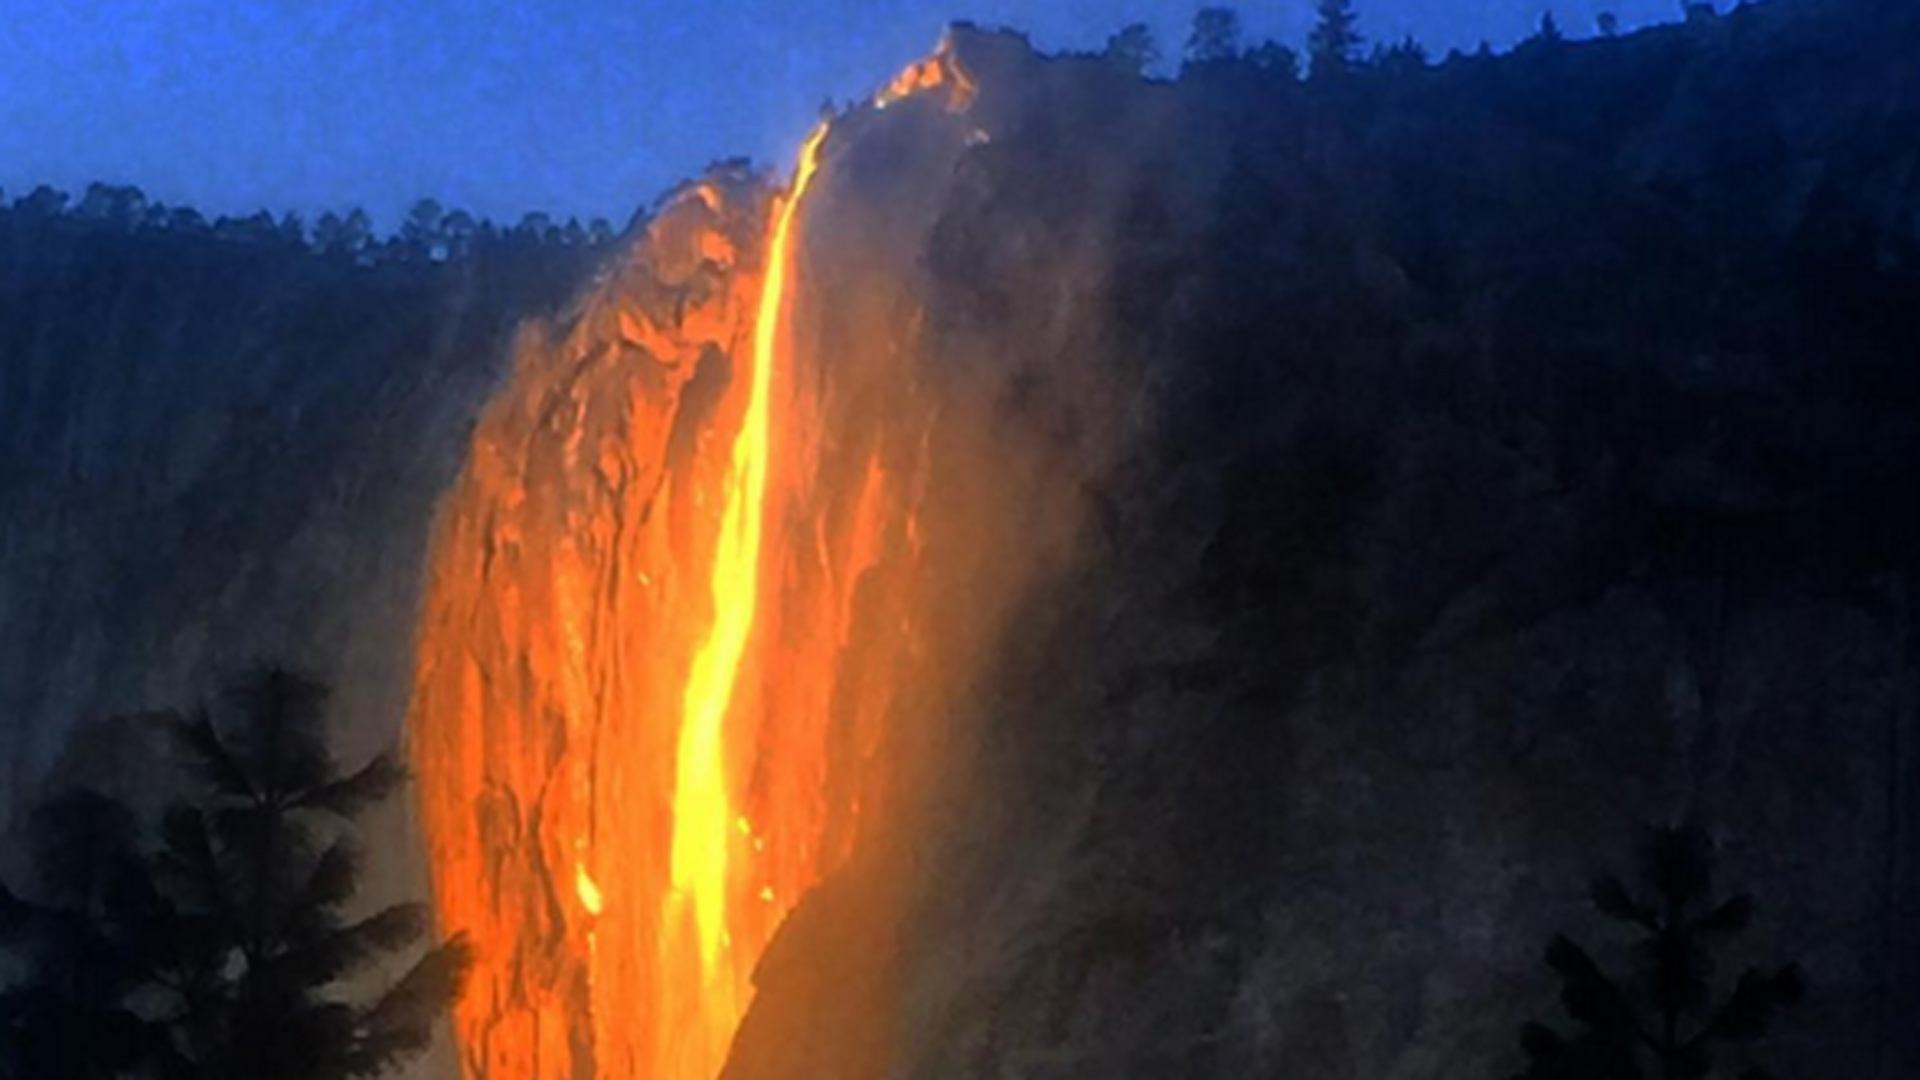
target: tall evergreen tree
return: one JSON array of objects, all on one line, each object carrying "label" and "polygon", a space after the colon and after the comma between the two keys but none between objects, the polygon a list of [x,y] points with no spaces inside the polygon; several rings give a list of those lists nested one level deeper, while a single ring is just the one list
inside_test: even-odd
[{"label": "tall evergreen tree", "polygon": [[457,994],[469,965],[469,949],[460,939],[427,952],[403,977],[369,1003],[346,1001],[331,990],[375,962],[417,943],[430,923],[423,904],[396,904],[355,920],[347,915],[360,883],[361,857],[351,824],[399,788],[406,775],[395,757],[383,754],[353,772],[343,771],[327,748],[324,721],[325,688],[285,669],[268,669],[249,676],[228,690],[225,725],[205,709],[180,723],[179,739],[205,795],[197,803],[178,806],[167,814],[163,865],[190,913],[214,919],[239,964],[204,1040],[190,1032],[182,1048],[207,1080],[242,1080],[270,1076],[293,1080],[333,1080],[380,1075],[426,1047],[434,1018]]},{"label": "tall evergreen tree", "polygon": [[139,921],[131,916],[145,869],[137,850],[138,823],[124,804],[91,792],[75,791],[50,800],[33,811],[27,829],[30,862],[38,880],[31,896],[18,894],[0,884],[0,941],[12,959],[17,978],[0,993],[0,1078],[7,1080],[101,1080],[134,1075],[165,1044],[162,1030],[133,1006],[153,972],[143,963]]},{"label": "tall evergreen tree", "polygon": [[[1697,828],[1656,829],[1641,848],[1641,892],[1610,876],[1597,880],[1591,894],[1593,906],[1605,917],[1635,931],[1637,968],[1626,981],[1609,976],[1585,949],[1564,935],[1554,937],[1545,958],[1560,980],[1563,1009],[1580,1030],[1567,1037],[1541,1023],[1527,1024],[1520,1038],[1530,1063],[1516,1080],[1700,1080],[1733,1074],[1718,1071],[1721,1051],[1763,1039],[1782,1010],[1800,1000],[1803,978],[1796,967],[1746,970],[1723,998],[1715,995],[1715,954],[1749,925],[1754,907],[1747,896],[1713,899],[1714,848],[1708,834]],[[1765,1080],[1765,1069],[1753,1067],[1737,1074],[1741,1080]]]},{"label": "tall evergreen tree", "polygon": [[411,257],[426,259],[444,253],[445,238],[443,228],[447,212],[436,199],[425,197],[416,201],[409,210],[400,228],[398,240]]},{"label": "tall evergreen tree", "polygon": [[1565,40],[1565,36],[1553,11],[1549,9],[1543,13],[1536,32],[1535,39],[1548,44],[1559,44]]},{"label": "tall evergreen tree", "polygon": [[1351,0],[1318,0],[1316,7],[1316,24],[1309,36],[1308,45],[1310,76],[1316,79],[1342,74],[1350,69],[1364,41],[1357,29],[1358,18]]},{"label": "tall evergreen tree", "polygon": [[1200,65],[1230,61],[1239,57],[1242,28],[1239,13],[1231,7],[1202,7],[1195,14],[1189,39],[1186,48],[1186,61],[1188,65]]},{"label": "tall evergreen tree", "polygon": [[1425,48],[1416,40],[1409,35],[1398,43],[1378,50],[1374,59],[1375,66],[1388,73],[1403,76],[1415,74],[1429,67],[1429,56]]},{"label": "tall evergreen tree", "polygon": [[358,915],[361,857],[354,825],[365,812],[395,792],[406,776],[394,757],[385,754],[352,771],[341,769],[327,746],[322,685],[281,669],[265,669],[233,684],[220,706],[170,720],[188,768],[190,794],[165,812],[156,851],[140,854],[135,816],[122,804],[92,793],[65,797],[34,819],[40,898],[30,902],[0,888],[0,930],[23,975],[0,996],[0,1079],[91,1080],[137,1075],[198,1080],[346,1080],[383,1075],[426,1048],[435,1019],[456,998],[470,964],[470,949],[459,939],[425,951],[400,978],[368,1000],[344,988],[365,986],[369,967],[411,948],[424,936],[430,920],[423,904],[398,904]]},{"label": "tall evergreen tree", "polygon": [[1160,59],[1159,50],[1151,30],[1146,24],[1135,23],[1124,27],[1111,36],[1102,55],[1104,60],[1117,69],[1132,75],[1142,75]]}]

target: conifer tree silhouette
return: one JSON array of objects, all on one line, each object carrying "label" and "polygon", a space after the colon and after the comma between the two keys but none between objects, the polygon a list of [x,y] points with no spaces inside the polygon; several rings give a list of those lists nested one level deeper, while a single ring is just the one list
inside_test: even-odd
[{"label": "conifer tree silhouette", "polygon": [[1765,1080],[1770,1074],[1757,1065],[1737,1074],[1719,1072],[1721,1050],[1762,1040],[1782,1010],[1800,1001],[1805,983],[1797,967],[1745,970],[1728,995],[1715,999],[1714,954],[1750,925],[1754,905],[1744,894],[1717,902],[1713,896],[1714,846],[1707,832],[1691,826],[1654,829],[1641,849],[1641,893],[1611,875],[1596,880],[1590,897],[1595,908],[1609,919],[1633,928],[1640,938],[1634,947],[1635,969],[1624,980],[1608,975],[1586,950],[1564,935],[1555,936],[1544,958],[1560,979],[1562,1005],[1580,1031],[1568,1037],[1539,1022],[1524,1026],[1521,1041],[1530,1063],[1516,1080],[1695,1080],[1736,1075],[1742,1080]]},{"label": "conifer tree silhouette", "polygon": [[0,885],[0,943],[12,957],[19,978],[0,992],[0,1076],[8,1080],[96,1080],[127,1075],[154,1055],[164,1037],[159,1028],[132,1008],[133,999],[150,976],[138,938],[144,928],[130,914],[145,887],[144,868],[136,849],[138,829],[134,815],[121,803],[91,792],[75,791],[51,799],[34,809],[28,824],[29,855],[40,881],[30,899]]},{"label": "conifer tree silhouette", "polygon": [[1352,0],[1318,0],[1315,7],[1316,23],[1309,36],[1308,49],[1311,76],[1321,78],[1343,74],[1351,67],[1364,41],[1357,29],[1358,18]]},{"label": "conifer tree silhouette", "polygon": [[209,1080],[346,1080],[383,1075],[427,1048],[435,1020],[457,996],[472,962],[463,937],[426,950],[401,977],[379,989],[368,969],[417,945],[430,925],[425,905],[404,902],[361,914],[358,905],[363,863],[354,824],[405,782],[406,773],[390,753],[349,772],[335,762],[326,740],[323,685],[285,669],[265,667],[230,685],[221,706],[169,719],[189,776],[188,795],[165,812],[152,853],[140,852],[138,819],[123,803],[90,791],[61,796],[36,814],[32,826],[38,895],[29,901],[0,886],[0,941],[15,957],[22,977],[0,994],[0,1079],[85,1080],[130,1076]]}]

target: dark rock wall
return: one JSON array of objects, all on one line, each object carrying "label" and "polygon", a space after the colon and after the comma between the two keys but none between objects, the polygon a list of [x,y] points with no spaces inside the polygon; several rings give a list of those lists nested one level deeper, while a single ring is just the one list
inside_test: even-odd
[{"label": "dark rock wall", "polygon": [[[804,1031],[813,1043],[864,1030],[808,971],[874,948],[893,966],[890,1077],[1281,1073],[1317,1077],[1442,1077],[1518,1070],[1517,1024],[1558,1015],[1540,952],[1556,929],[1588,937],[1610,962],[1622,954],[1584,902],[1590,876],[1628,863],[1642,823],[1698,819],[1721,836],[1725,884],[1756,894],[1761,919],[1739,958],[1799,960],[1814,993],[1769,1052],[1783,1072],[1906,1076],[1918,1060],[1901,1021],[1913,1000],[1916,470],[1920,287],[1912,156],[1914,19],[1886,8],[1776,4],[1687,27],[1304,89],[1244,65],[1196,72],[1175,87],[1125,83],[1092,61],[1036,63],[1007,37],[965,35],[960,54],[980,80],[979,145],[962,159],[927,253],[929,341],[927,363],[966,338],[1030,368],[1023,408],[1128,433],[1117,464],[1087,480],[1096,511],[1079,567],[1031,593],[964,709],[911,865],[919,901],[899,935],[863,935],[827,901],[774,945],[735,1060],[744,1076],[810,1075],[755,1034]],[[1089,411],[1066,371],[1091,350],[1125,392]],[[1059,251],[1100,252],[1095,267],[1035,269]]]},{"label": "dark rock wall", "polygon": [[360,265],[284,246],[200,235],[133,234],[77,221],[33,221],[17,210],[0,221],[0,687],[0,740],[8,770],[0,805],[22,798],[77,724],[118,713],[183,705],[210,691],[213,680],[264,657],[307,666],[335,684],[359,751],[394,741],[408,683],[415,601],[432,502],[458,466],[468,425],[503,369],[508,338],[521,317],[564,301],[584,276],[578,259]]}]

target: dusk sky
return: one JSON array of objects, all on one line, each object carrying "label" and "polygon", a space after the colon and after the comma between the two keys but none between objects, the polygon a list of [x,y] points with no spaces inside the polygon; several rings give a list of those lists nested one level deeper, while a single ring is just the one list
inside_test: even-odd
[{"label": "dusk sky", "polygon": [[[508,221],[531,209],[624,222],[633,209],[713,160],[738,154],[783,164],[823,100],[860,97],[930,45],[955,17],[1025,29],[1047,49],[1092,49],[1124,22],[1147,21],[1176,52],[1195,0],[547,0],[543,4],[492,0],[0,0],[0,185],[12,199],[40,181],[78,192],[95,179],[138,184],[154,199],[197,206],[208,214],[366,206],[384,226],[420,194]],[[1436,53],[1488,40],[1501,47],[1524,35],[1550,5],[1570,36],[1589,35],[1597,13],[1611,9],[1627,26],[1678,16],[1679,0],[1359,0],[1362,28],[1373,41],[1414,35]],[[1260,0],[1239,5],[1251,36],[1300,44],[1311,21],[1312,0]]]}]

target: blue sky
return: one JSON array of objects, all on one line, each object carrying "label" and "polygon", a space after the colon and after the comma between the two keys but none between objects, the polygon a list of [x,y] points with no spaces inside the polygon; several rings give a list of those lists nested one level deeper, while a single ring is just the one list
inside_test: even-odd
[{"label": "blue sky", "polygon": [[[0,184],[12,199],[38,181],[78,191],[93,179],[137,183],[155,198],[216,213],[365,206],[387,225],[419,194],[506,220],[532,209],[624,220],[633,208],[715,159],[739,154],[782,163],[824,100],[859,97],[930,46],[950,18],[1020,27],[1048,48],[1094,48],[1124,22],[1145,21],[1177,45],[1195,0],[466,0],[0,0]],[[1414,35],[1436,52],[1489,40],[1500,47],[1525,34],[1550,5],[1571,35],[1588,34],[1599,11],[1612,9],[1627,26],[1679,16],[1679,0],[1359,0],[1363,31],[1375,40]],[[1251,35],[1299,43],[1311,21],[1312,0],[1251,0],[1238,6]]]}]

